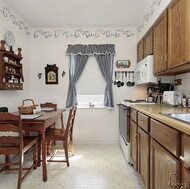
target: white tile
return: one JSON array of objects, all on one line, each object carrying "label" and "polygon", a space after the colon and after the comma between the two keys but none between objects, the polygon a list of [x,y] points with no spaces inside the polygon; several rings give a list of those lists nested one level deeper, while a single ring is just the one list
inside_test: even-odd
[{"label": "white tile", "polygon": [[[22,188],[27,189],[62,189],[60,188],[69,189],[138,189],[143,189],[138,178],[133,166],[127,163],[119,146],[120,145],[105,144],[99,145],[101,144],[93,145],[82,144],[80,145],[75,145],[75,155],[70,158],[70,167],[66,167],[66,163],[49,163],[47,167],[48,173],[48,181],[43,183],[42,178],[42,170],[39,166],[35,171],[34,169],[22,183]],[[2,172],[0,175],[0,189],[15,189],[17,184],[17,173],[13,172]],[[26,154],[25,160],[28,160],[27,156],[30,156],[30,154]]]}]

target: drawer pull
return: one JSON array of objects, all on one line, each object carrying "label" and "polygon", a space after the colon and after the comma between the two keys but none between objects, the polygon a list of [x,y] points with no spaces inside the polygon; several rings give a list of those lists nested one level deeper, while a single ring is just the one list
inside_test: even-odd
[{"label": "drawer pull", "polygon": [[140,123],[145,123],[145,121],[143,120],[139,120]]},{"label": "drawer pull", "polygon": [[186,189],[188,187],[185,185],[183,186],[181,186],[180,189]]},{"label": "drawer pull", "polygon": [[171,188],[175,188],[176,184],[174,181],[172,184],[172,176],[176,175],[176,173],[170,173],[169,178],[168,186],[173,187]]}]

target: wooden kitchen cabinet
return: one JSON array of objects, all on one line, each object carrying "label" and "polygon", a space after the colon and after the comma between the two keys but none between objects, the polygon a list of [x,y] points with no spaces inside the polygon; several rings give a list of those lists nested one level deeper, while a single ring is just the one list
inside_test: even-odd
[{"label": "wooden kitchen cabinet", "polygon": [[23,72],[22,65],[20,61],[22,60],[22,57],[15,54],[11,52],[4,50],[0,50],[0,90],[22,90],[23,88],[23,83],[24,81],[23,76]]},{"label": "wooden kitchen cabinet", "polygon": [[159,73],[167,70],[167,19],[168,19],[167,15],[167,11],[165,11],[156,22],[154,25],[154,73],[155,75],[159,74]]},{"label": "wooden kitchen cabinet", "polygon": [[150,157],[150,152],[149,145],[150,141],[149,132],[149,117],[142,113],[138,112],[137,116],[138,124],[138,171],[141,182],[145,189],[149,189],[149,175],[150,171],[149,169],[150,161],[149,163]]},{"label": "wooden kitchen cabinet", "polygon": [[141,182],[145,189],[149,189],[149,181],[150,173],[149,166],[150,164],[149,159],[149,155],[150,151],[149,148],[150,138],[148,133],[145,133],[149,131],[149,117],[133,109],[131,111],[131,162],[134,166],[136,170],[137,171],[138,171]]},{"label": "wooden kitchen cabinet", "polygon": [[138,149],[138,130],[137,123],[135,123],[135,122],[131,120],[130,129],[130,154],[131,158],[130,156],[130,161],[133,165],[136,170],[137,170],[138,166],[138,158],[137,160],[138,156],[137,157]]},{"label": "wooden kitchen cabinet", "polygon": [[149,132],[149,117],[139,112],[138,113],[138,126],[141,127],[144,131]]},{"label": "wooden kitchen cabinet", "polygon": [[150,151],[149,147],[150,139],[149,135],[139,127],[138,128],[138,171],[141,182],[143,185],[145,189],[149,189],[150,173],[150,155]]},{"label": "wooden kitchen cabinet", "polygon": [[144,36],[137,44],[137,63],[139,62],[149,55],[152,55],[153,53],[153,28],[151,28]]},{"label": "wooden kitchen cabinet", "polygon": [[180,188],[180,186],[176,186],[176,184],[180,183],[180,161],[170,153],[158,143],[153,139],[151,139],[150,150],[150,169],[151,175],[150,179],[151,181],[150,185],[150,189],[163,189]]},{"label": "wooden kitchen cabinet", "polygon": [[143,61],[144,55],[144,38],[142,38],[137,44],[137,63],[141,61],[142,59]]},{"label": "wooden kitchen cabinet", "polygon": [[185,73],[190,72],[190,42],[189,44],[190,38],[190,0],[173,0],[173,1],[166,11],[161,15],[157,21],[154,26],[154,75],[173,75]]},{"label": "wooden kitchen cabinet", "polygon": [[131,120],[133,120],[136,124],[137,122],[137,111],[133,109],[131,109]]},{"label": "wooden kitchen cabinet", "polygon": [[150,148],[150,170],[151,174],[150,179],[150,189],[159,189],[180,188],[179,182],[180,184],[181,182],[181,163],[179,159],[180,153],[180,132],[168,126],[153,119],[151,119],[150,122],[150,133],[151,137]]},{"label": "wooden kitchen cabinet", "polygon": [[187,134],[182,134],[181,141],[182,139],[181,144],[181,148],[182,150],[180,158],[182,163],[182,181],[181,185],[183,189],[184,188],[190,189],[190,136],[186,135]]},{"label": "wooden kitchen cabinet", "polygon": [[[172,4],[169,6],[168,11],[168,29],[169,27],[168,34],[168,69],[173,68],[190,62],[190,26],[190,1],[188,0],[173,0]],[[190,70],[190,66],[186,65],[189,67],[183,69],[185,69],[189,68],[188,72]]]},{"label": "wooden kitchen cabinet", "polygon": [[154,41],[153,36],[153,28],[152,28],[145,34],[144,39],[144,58],[149,55],[152,55],[153,53],[153,39]]}]

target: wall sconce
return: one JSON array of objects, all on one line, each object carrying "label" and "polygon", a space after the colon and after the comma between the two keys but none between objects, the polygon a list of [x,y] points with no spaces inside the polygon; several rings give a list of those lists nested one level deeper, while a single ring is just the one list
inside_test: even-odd
[{"label": "wall sconce", "polygon": [[41,79],[42,73],[38,73],[38,78]]},{"label": "wall sconce", "polygon": [[66,73],[64,70],[62,73],[62,77],[64,77]]}]

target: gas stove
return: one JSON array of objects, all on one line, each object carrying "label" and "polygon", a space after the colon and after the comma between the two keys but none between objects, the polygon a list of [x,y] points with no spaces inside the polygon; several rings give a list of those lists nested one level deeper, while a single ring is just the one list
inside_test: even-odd
[{"label": "gas stove", "polygon": [[156,104],[153,102],[147,102],[144,100],[122,100],[121,99],[120,104],[122,104],[126,106],[130,106],[132,104]]}]

